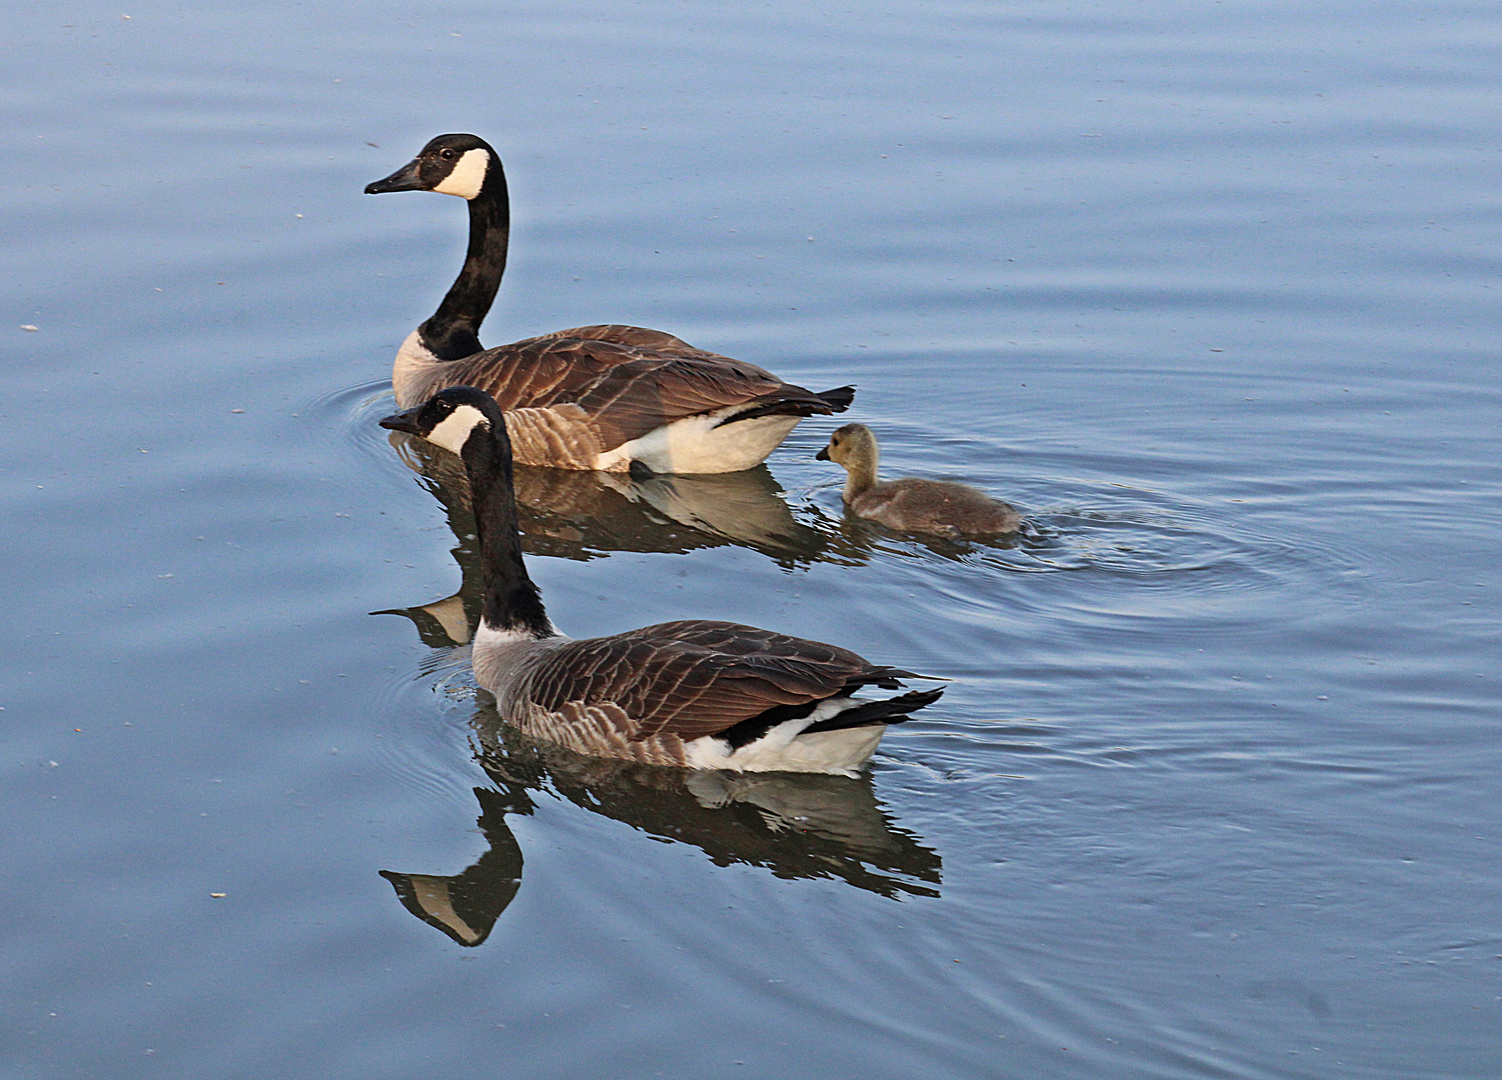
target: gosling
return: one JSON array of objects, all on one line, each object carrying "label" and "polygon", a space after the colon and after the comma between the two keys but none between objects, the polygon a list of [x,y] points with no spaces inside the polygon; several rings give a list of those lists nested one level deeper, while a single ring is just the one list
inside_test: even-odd
[{"label": "gosling", "polygon": [[909,478],[883,483],[877,482],[879,451],[874,434],[861,423],[843,425],[832,434],[829,444],[816,454],[816,459],[838,462],[848,471],[842,497],[850,512],[896,530],[955,538],[991,537],[1018,532],[1023,519],[1015,508],[965,484]]}]

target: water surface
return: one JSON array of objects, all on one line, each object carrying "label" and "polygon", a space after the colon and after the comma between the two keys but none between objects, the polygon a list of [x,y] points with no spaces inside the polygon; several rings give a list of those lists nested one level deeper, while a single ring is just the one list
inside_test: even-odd
[{"label": "water surface", "polygon": [[[1294,4],[462,4],[137,8],[22,3],[9,12],[3,81],[8,392],[0,409],[10,617],[4,629],[0,1075],[19,1078],[519,1076],[1484,1078],[1502,1073],[1498,706],[1498,210],[1495,70],[1502,16],[1465,2]],[[685,616],[743,619],[954,679],[942,702],[891,733],[860,779],[698,777],[608,766],[517,741],[471,693],[463,656],[476,572],[453,462],[386,439],[390,356],[451,280],[463,250],[463,207],[451,198],[361,196],[436,132],[478,131],[505,155],[516,213],[510,266],[486,341],[611,320],[657,327],[817,388],[857,383],[856,416],[882,436],[886,474],[964,479],[1026,509],[1030,533],[1007,547],[930,544],[843,519],[833,467],[812,460],[832,425],[810,421],[751,474],[649,482],[525,473],[527,544],[553,619],[576,636]]]}]

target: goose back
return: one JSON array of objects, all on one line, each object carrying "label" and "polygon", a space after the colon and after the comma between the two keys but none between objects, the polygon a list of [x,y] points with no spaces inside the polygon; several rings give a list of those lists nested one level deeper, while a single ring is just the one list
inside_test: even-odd
[{"label": "goose back", "polygon": [[698,619],[653,625],[611,636],[580,640],[553,639],[528,649],[488,648],[477,635],[476,680],[494,695],[500,716],[523,731],[584,753],[651,764],[694,766],[704,755],[696,744],[708,737],[728,744],[732,751],[749,744],[779,722],[807,717],[826,699],[848,695],[867,685],[899,688],[899,679],[921,676],[868,662],[847,649],[734,623]]},{"label": "goose back", "polygon": [[[393,373],[399,406],[414,406],[449,386],[472,385],[488,393],[507,411],[515,459],[525,464],[624,471],[637,459],[659,472],[733,472],[756,465],[787,433],[805,415],[847,407],[853,391],[814,393],[792,385],[753,364],[697,349],[673,336],[641,328],[612,325],[565,330],[482,351],[463,359],[444,362],[410,361],[423,350],[415,332],[399,354]],[[696,434],[703,448],[672,445],[672,435]],[[654,447],[646,437],[686,420],[685,429],[665,434]]]}]

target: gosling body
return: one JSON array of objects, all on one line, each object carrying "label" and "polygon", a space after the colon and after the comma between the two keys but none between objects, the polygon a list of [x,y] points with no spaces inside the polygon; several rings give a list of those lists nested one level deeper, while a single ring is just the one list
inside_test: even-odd
[{"label": "gosling body", "polygon": [[879,448],[874,434],[863,424],[847,424],[833,432],[829,444],[818,452],[815,458],[840,463],[848,474],[841,496],[850,512],[895,530],[956,538],[993,538],[1019,531],[1023,518],[1015,508],[973,487],[956,482],[906,478],[883,483],[878,480]]}]

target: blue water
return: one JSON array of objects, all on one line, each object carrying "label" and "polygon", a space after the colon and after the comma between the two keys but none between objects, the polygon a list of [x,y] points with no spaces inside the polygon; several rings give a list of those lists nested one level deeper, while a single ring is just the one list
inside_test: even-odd
[{"label": "blue water", "polygon": [[[9,1077],[982,1077],[1491,1078],[1502,1074],[1498,539],[1502,529],[1497,62],[1502,12],[1468,3],[1094,3],[297,5],[11,4],[1,80],[6,393],[0,404],[0,506],[7,524],[0,694],[0,1076]],[[630,483],[523,470],[525,543],[554,621],[577,637],[683,616],[742,619],[955,680],[941,702],[889,735],[860,779],[701,776],[616,768],[519,741],[472,695],[459,639],[475,585],[463,490],[445,459],[386,439],[390,357],[451,281],[464,247],[463,206],[452,198],[360,195],[440,131],[483,134],[504,154],[515,208],[511,263],[485,341],[610,320],[657,327],[814,387],[859,385],[852,415],[879,433],[885,474],[963,479],[1025,509],[1031,531],[1012,547],[929,544],[843,518],[835,468],[812,460],[832,425],[806,422],[762,469],[741,476]]]}]

